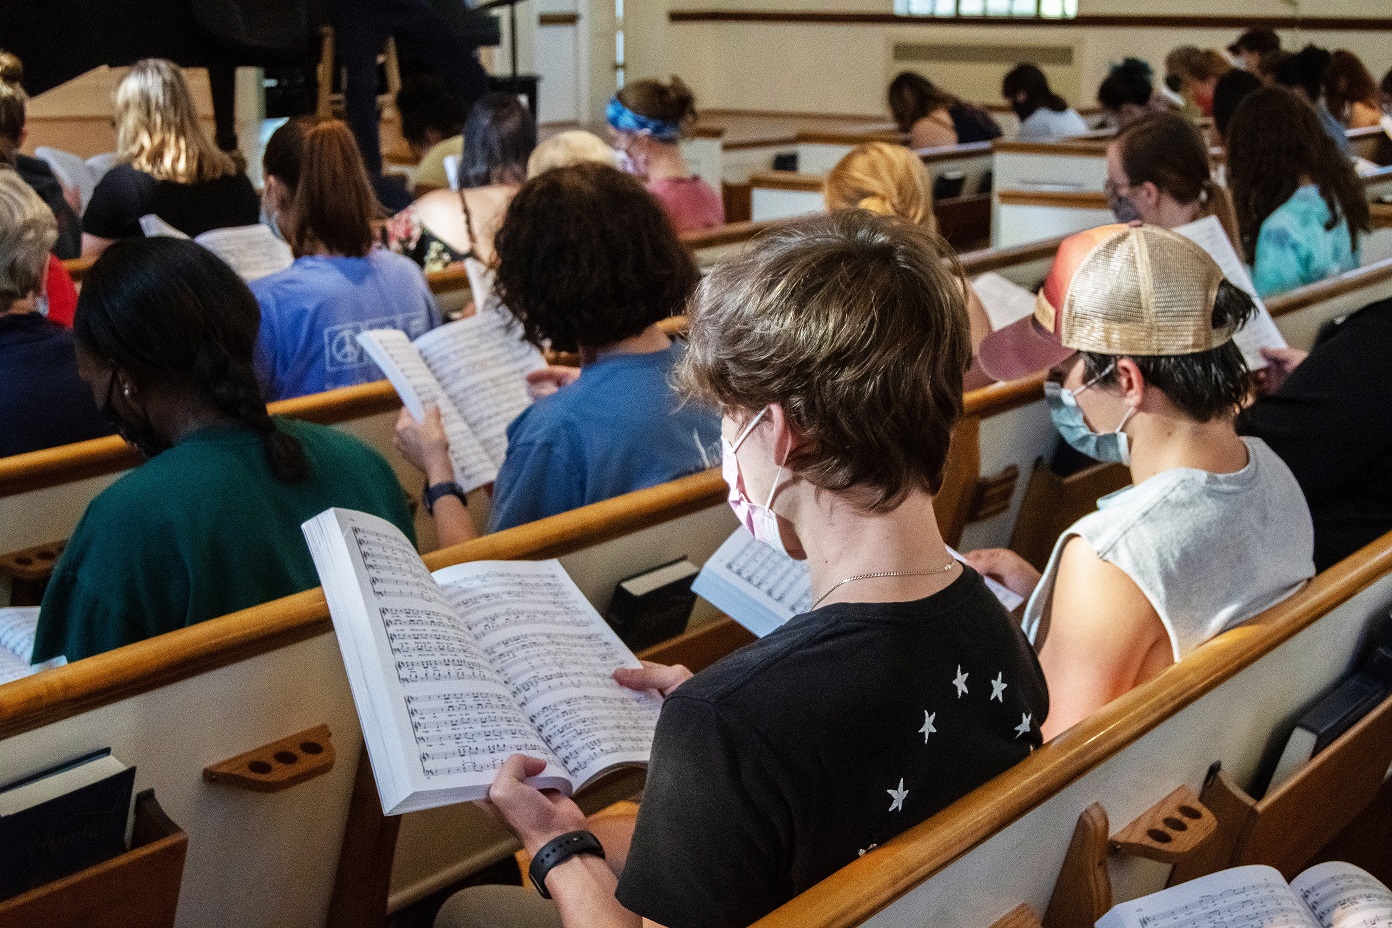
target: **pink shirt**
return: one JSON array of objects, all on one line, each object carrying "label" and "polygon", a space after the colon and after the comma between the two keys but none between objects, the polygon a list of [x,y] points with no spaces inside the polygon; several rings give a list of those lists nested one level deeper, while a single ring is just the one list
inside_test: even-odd
[{"label": "pink shirt", "polygon": [[658,199],[678,233],[718,227],[726,223],[722,196],[698,175],[686,178],[671,178],[647,182],[647,189]]}]

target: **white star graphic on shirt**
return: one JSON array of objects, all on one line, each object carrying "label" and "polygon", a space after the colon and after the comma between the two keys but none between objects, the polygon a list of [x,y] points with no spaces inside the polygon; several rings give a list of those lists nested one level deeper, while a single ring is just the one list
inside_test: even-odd
[{"label": "white star graphic on shirt", "polygon": [[952,684],[956,687],[958,699],[968,691],[966,683],[968,674],[961,671],[960,664],[957,667],[957,674]]},{"label": "white star graphic on shirt", "polygon": [[877,846],[877,844],[873,843],[866,848],[858,850],[858,856],[863,856],[871,850],[875,849]]},{"label": "white star graphic on shirt", "polygon": [[930,713],[925,710],[925,720],[922,728],[918,731],[923,734],[925,743],[927,743],[929,735],[938,732],[934,725],[936,713]]},{"label": "white star graphic on shirt", "polygon": [[1032,715],[1027,713],[1022,715],[1022,722],[1014,729],[1017,739],[1022,735],[1027,735],[1031,733],[1032,729]]},{"label": "white star graphic on shirt", "polygon": [[999,672],[997,678],[991,682],[992,690],[990,700],[995,700],[1003,702],[1003,692],[1009,685],[1003,682],[1003,673]]},{"label": "white star graphic on shirt", "polygon": [[904,787],[902,778],[899,779],[898,789],[890,789],[885,791],[892,797],[892,802],[888,811],[892,812],[897,810],[902,812],[904,799],[906,798],[908,792]]}]

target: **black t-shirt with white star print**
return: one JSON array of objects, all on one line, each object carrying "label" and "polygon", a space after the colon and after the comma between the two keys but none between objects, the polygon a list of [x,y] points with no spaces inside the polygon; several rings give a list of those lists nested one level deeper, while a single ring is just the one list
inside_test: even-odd
[{"label": "black t-shirt with white star print", "polygon": [[624,907],[670,928],[743,928],[875,846],[920,822],[1023,758],[1042,741],[1038,730],[1049,709],[1045,680],[1030,644],[974,571],[964,567],[962,575],[940,593],[913,602],[833,604],[799,617],[685,682],[666,702],[661,714],[634,838],[616,894]]}]

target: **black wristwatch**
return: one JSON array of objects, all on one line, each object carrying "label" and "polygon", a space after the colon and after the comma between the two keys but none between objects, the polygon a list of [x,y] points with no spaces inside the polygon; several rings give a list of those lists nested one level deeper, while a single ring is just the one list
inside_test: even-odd
[{"label": "black wristwatch", "polygon": [[601,844],[593,834],[586,830],[578,830],[560,836],[550,841],[539,850],[534,857],[529,868],[529,876],[534,886],[542,897],[548,900],[552,898],[545,885],[545,880],[550,870],[574,856],[581,855],[592,855],[604,859],[605,854]]},{"label": "black wristwatch", "polygon": [[423,499],[427,513],[433,516],[434,504],[440,499],[446,496],[455,496],[467,508],[467,500],[465,491],[457,482],[449,481],[431,485],[427,484],[423,491]]}]

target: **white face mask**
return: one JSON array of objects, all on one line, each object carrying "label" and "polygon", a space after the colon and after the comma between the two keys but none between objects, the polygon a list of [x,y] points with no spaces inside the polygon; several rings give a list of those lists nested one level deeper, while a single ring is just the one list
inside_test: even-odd
[{"label": "white face mask", "polygon": [[750,421],[733,442],[722,439],[722,475],[729,486],[728,501],[736,516],[753,537],[781,554],[788,555],[779,525],[779,518],[770,507],[777,490],[785,466],[780,464],[765,504],[759,505],[752,502],[745,494],[736,455],[737,450],[768,410],[766,406]]}]

